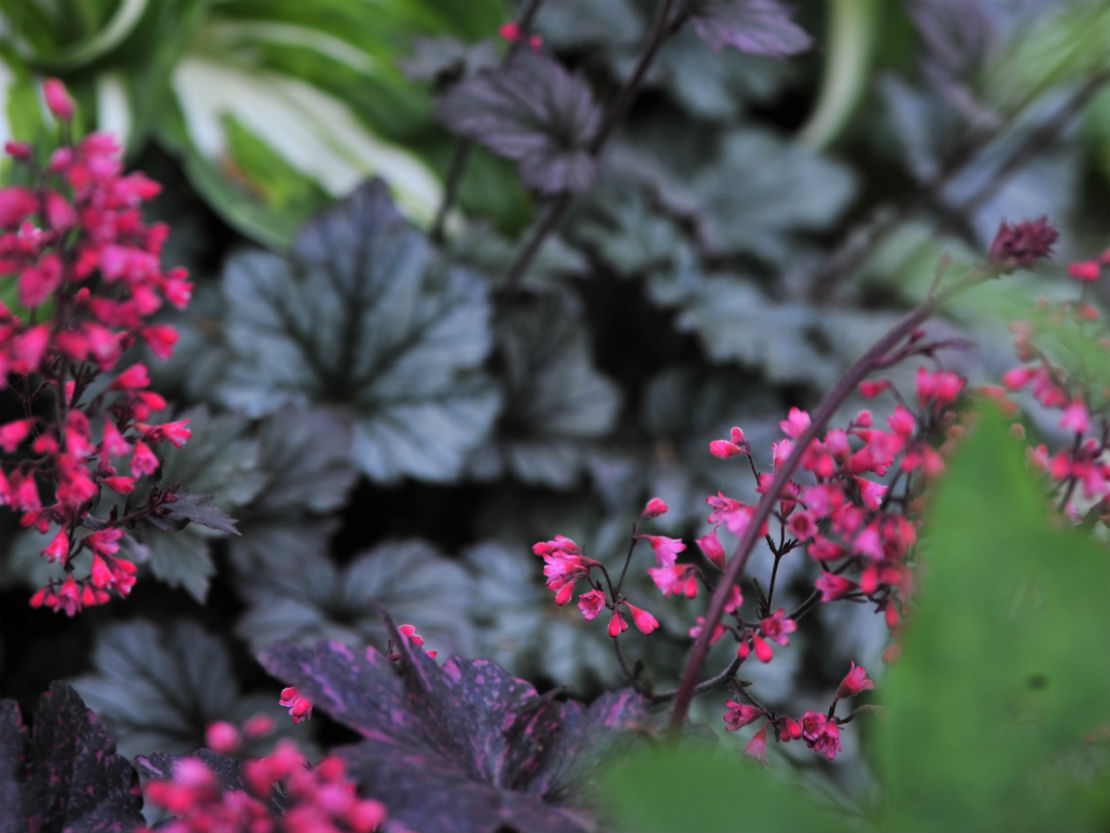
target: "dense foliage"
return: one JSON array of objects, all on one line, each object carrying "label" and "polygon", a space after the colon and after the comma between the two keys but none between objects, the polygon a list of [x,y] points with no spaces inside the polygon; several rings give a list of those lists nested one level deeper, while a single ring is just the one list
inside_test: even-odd
[{"label": "dense foliage", "polygon": [[0,829],[277,831],[703,829],[1103,829],[1110,820],[1110,664],[1110,340],[1106,178],[1110,173],[1110,61],[1098,35],[1110,27],[1106,2],[839,1],[793,9],[774,0],[567,0],[347,3],[91,0],[0,4],[0,172],[0,703]]}]

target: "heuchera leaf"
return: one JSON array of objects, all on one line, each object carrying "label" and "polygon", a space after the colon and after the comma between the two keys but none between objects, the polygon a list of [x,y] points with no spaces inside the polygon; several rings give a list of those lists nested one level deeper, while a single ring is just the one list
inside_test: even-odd
[{"label": "heuchera leaf", "polygon": [[439,104],[440,115],[451,128],[501,155],[519,162],[520,175],[526,184],[548,194],[562,191],[583,192],[592,184],[596,173],[596,161],[586,147],[597,130],[600,115],[589,86],[584,80],[568,73],[555,59],[523,49],[507,66],[485,72],[454,87]]},{"label": "heuchera leaf", "polygon": [[582,783],[598,754],[597,746],[614,742],[622,731],[645,726],[645,703],[629,690],[606,694],[590,706],[540,697],[532,686],[491,661],[452,657],[441,667],[420,648],[413,648],[391,627],[399,657],[396,665],[372,647],[360,653],[338,643],[321,642],[313,649],[278,643],[261,654],[262,664],[279,679],[294,685],[322,710],[365,737],[367,741],[341,749],[353,777],[372,794],[388,797],[390,816],[411,829],[489,833],[505,828],[542,832],[589,830],[597,826],[593,814],[581,807]]},{"label": "heuchera leaf", "polygon": [[690,185],[702,202],[698,232],[708,253],[748,251],[778,265],[798,248],[792,237],[796,231],[825,229],[832,225],[855,193],[855,179],[846,167],[795,144],[790,144],[763,130],[745,129],[731,132],[723,140],[717,163],[704,167]]},{"label": "heuchera leaf", "polygon": [[478,596],[469,573],[455,561],[447,559],[430,544],[416,539],[383,542],[341,569],[321,553],[303,552],[295,559],[267,557],[260,565],[237,566],[240,589],[250,607],[240,619],[236,630],[257,649],[283,639],[309,645],[324,637],[352,645],[385,644],[389,637],[374,602],[390,610],[400,621],[417,623],[428,648],[447,653],[470,651],[474,642],[468,614]]},{"label": "heuchera leaf", "polygon": [[[169,504],[170,513],[166,523],[144,525],[127,544],[136,560],[147,561],[156,578],[172,587],[183,587],[199,602],[204,602],[211,577],[215,572],[209,545],[211,536],[235,533],[234,524],[225,512],[251,499],[263,486],[265,477],[259,470],[257,441],[247,435],[247,420],[239,414],[213,416],[202,406],[186,412],[192,434],[191,440],[182,447],[165,449],[159,484],[164,488],[180,485],[187,489],[178,503]],[[136,492],[128,497],[128,503],[142,504],[146,493]],[[203,494],[213,494],[213,503],[203,503]]]},{"label": "heuchera leaf", "polygon": [[351,456],[362,471],[376,481],[393,481],[404,475],[445,483],[457,477],[466,454],[483,439],[498,410],[499,397],[487,378],[477,371],[489,349],[487,286],[477,274],[458,268],[437,268],[432,246],[398,214],[383,182],[375,180],[300,231],[288,259],[264,252],[246,252],[229,260],[223,284],[228,307],[227,336],[235,355],[220,394],[225,402],[259,415],[276,411],[296,401],[342,405],[353,419]]},{"label": "heuchera leaf", "polygon": [[26,833],[30,831],[71,831],[83,833],[130,833],[143,822],[138,777],[130,762],[115,753],[115,741],[72,688],[56,681],[38,702],[30,735],[22,725],[18,705],[12,700],[0,700],[0,833]]},{"label": "heuchera leaf", "polygon": [[471,464],[474,474],[484,477],[496,477],[506,468],[523,481],[568,489],[576,483],[591,450],[586,441],[599,437],[612,427],[621,401],[616,386],[594,368],[588,335],[583,326],[583,312],[572,296],[555,293],[532,297],[523,305],[500,316],[496,326],[498,349],[505,363],[507,387],[504,412],[493,441],[477,450]]},{"label": "heuchera leaf", "polygon": [[281,714],[272,697],[243,696],[238,687],[230,654],[222,641],[193,622],[181,619],[161,628],[145,620],[110,625],[98,634],[92,658],[97,672],[74,680],[74,686],[118,736],[121,751],[129,755],[159,751],[188,753],[203,745],[207,723],[217,720],[239,721],[265,711],[276,717]]},{"label": "heuchera leaf", "polygon": [[263,562],[273,568],[293,562],[323,547],[327,537],[337,526],[336,519],[320,517],[342,505],[358,474],[349,457],[351,434],[349,420],[330,410],[294,406],[284,409],[266,419],[258,431],[259,467],[267,482],[250,502],[236,511],[242,536],[230,542],[230,554],[244,570],[253,562]]},{"label": "heuchera leaf", "polygon": [[811,40],[807,33],[791,20],[791,14],[786,7],[774,0],[700,0],[691,4],[691,20],[696,34],[710,47],[718,50],[727,45],[751,54],[771,56],[783,58],[809,49]]}]

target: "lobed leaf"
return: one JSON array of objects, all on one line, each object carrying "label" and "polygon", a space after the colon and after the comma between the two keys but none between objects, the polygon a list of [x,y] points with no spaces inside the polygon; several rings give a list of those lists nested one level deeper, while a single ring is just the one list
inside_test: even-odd
[{"label": "lobed leaf", "polygon": [[505,407],[494,438],[474,453],[470,465],[474,474],[491,479],[506,470],[524,483],[538,483],[567,489],[578,480],[591,452],[589,441],[598,438],[612,427],[620,404],[619,392],[614,384],[594,368],[581,307],[569,294],[538,295],[499,316],[495,329],[497,346],[504,365]]},{"label": "lobed leaf", "polygon": [[28,831],[80,831],[84,833],[130,833],[143,822],[137,773],[126,759],[116,754],[115,742],[95,714],[89,710],[72,688],[61,682],[52,683],[49,691],[40,697],[30,731],[22,725],[18,706],[13,700],[0,700],[0,833],[24,833]]},{"label": "lobed leaf", "polygon": [[204,745],[206,725],[217,720],[242,721],[262,711],[280,716],[275,697],[243,696],[237,684],[231,655],[223,641],[190,620],[177,620],[161,627],[150,621],[138,620],[110,625],[97,635],[92,657],[96,672],[74,680],[72,684],[117,735],[121,750],[130,756],[157,751],[189,753]]},{"label": "lobed leaf", "polygon": [[256,649],[282,639],[310,645],[323,637],[353,645],[370,644],[384,645],[389,638],[376,605],[388,608],[402,621],[416,624],[428,647],[445,653],[469,651],[474,643],[469,617],[477,592],[467,571],[422,540],[383,542],[340,569],[318,552],[302,551],[295,560],[271,556],[239,572],[239,585],[250,606],[239,622],[236,630]]},{"label": "lobed leaf", "polygon": [[372,181],[342,203],[302,229],[288,257],[253,251],[231,258],[224,274],[224,292],[228,308],[227,337],[234,354],[221,395],[226,403],[263,415],[297,402],[335,405],[352,419],[351,458],[373,480],[391,482],[405,475],[445,483],[457,478],[467,453],[483,439],[497,412],[500,399],[486,377],[477,371],[489,349],[487,288],[479,275],[462,269],[437,267],[430,244],[400,217],[381,181]]},{"label": "lobed leaf", "polygon": [[592,814],[581,807],[582,788],[576,779],[596,762],[597,746],[614,741],[621,732],[644,725],[644,702],[627,691],[608,694],[588,708],[578,703],[561,703],[548,696],[540,697],[529,683],[515,678],[494,662],[451,657],[442,667],[393,630],[394,647],[400,655],[396,665],[372,647],[359,652],[337,643],[321,642],[313,649],[278,643],[261,654],[260,659],[269,672],[294,685],[321,709],[365,737],[367,741],[342,749],[352,776],[370,793],[388,796],[390,815],[410,828],[449,831],[494,831],[504,827],[540,831],[590,830],[597,826]]},{"label": "lobed leaf", "polygon": [[772,56],[782,58],[807,50],[812,42],[807,33],[791,20],[791,14],[786,7],[774,0],[697,0],[691,4],[691,21],[695,32],[707,45],[716,50],[729,46],[751,54]]},{"label": "lobed leaf", "polygon": [[600,115],[587,82],[567,72],[555,59],[525,49],[519,52],[507,66],[482,73],[455,86],[439,104],[439,115],[451,128],[501,155],[518,162],[521,176],[525,183],[546,194],[564,191],[579,193],[588,189],[596,176],[596,161],[587,147],[599,125]]}]

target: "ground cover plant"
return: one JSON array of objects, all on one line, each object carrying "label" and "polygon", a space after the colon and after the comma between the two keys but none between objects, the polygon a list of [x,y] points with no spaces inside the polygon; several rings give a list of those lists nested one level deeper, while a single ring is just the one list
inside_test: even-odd
[{"label": "ground cover plant", "polygon": [[1110,412],[1109,59],[1098,38],[1110,24],[1106,3],[833,2],[795,7],[772,0],[530,0],[520,4],[387,1],[370,14],[349,4],[91,2],[0,6],[3,139],[0,222],[0,831],[471,831],[963,829],[1104,829],[1110,820]]}]

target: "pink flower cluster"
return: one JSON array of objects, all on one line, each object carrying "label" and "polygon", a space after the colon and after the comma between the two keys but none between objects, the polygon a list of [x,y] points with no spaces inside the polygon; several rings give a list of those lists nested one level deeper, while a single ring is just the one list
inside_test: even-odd
[{"label": "pink flower cluster", "polygon": [[[1019,321],[1011,324],[1017,355],[1022,364],[1007,371],[1002,378],[1004,389],[987,390],[1011,412],[1017,408],[1006,395],[1026,388],[1044,408],[1057,412],[1056,427],[1068,435],[1068,441],[1053,452],[1042,442],[1029,449],[1029,460],[1053,479],[1060,507],[1077,523],[1087,518],[1110,526],[1110,375],[1104,371],[1110,363],[1110,332],[1100,310],[1082,300],[1053,304],[1042,298],[1038,304],[1043,315],[1039,321]],[[1083,341],[1093,349],[1094,364],[1069,362],[1064,355],[1057,361],[1049,347],[1042,347],[1039,342],[1053,343],[1055,334],[1068,325],[1076,327]],[[1084,292],[1105,273],[1110,277],[1110,249],[1093,259],[1070,264],[1068,273],[1082,284]],[[1019,424],[1014,430],[1025,431]]]},{"label": "pink flower cluster", "polygon": [[279,705],[288,709],[294,723],[299,723],[310,718],[313,705],[310,699],[299,694],[297,688],[293,686],[289,686],[282,689],[279,700]]},{"label": "pink flower cluster", "polygon": [[[774,515],[786,534],[776,557],[801,547],[823,567],[815,585],[825,603],[846,597],[867,598],[883,611],[892,629],[900,620],[899,608],[912,591],[912,573],[904,562],[917,537],[917,523],[907,514],[912,499],[911,478],[931,478],[944,469],[943,454],[929,442],[931,437],[953,429],[954,406],[967,381],[951,371],[919,369],[916,379],[916,410],[899,403],[882,428],[876,425],[870,410],[861,410],[845,428],[833,428],[809,443],[802,457],[802,468],[812,475],[812,483],[788,481]],[[724,553],[716,533],[721,526],[738,536],[748,528],[755,509],[720,492],[706,499],[714,511],[707,518],[716,529],[697,542],[710,562],[723,569]],[[760,660],[769,661],[773,653],[765,638],[784,644],[793,622],[787,618],[781,626],[770,617],[740,635],[740,657],[746,657],[752,648]],[[796,440],[811,426],[808,412],[794,407],[779,425],[786,438],[771,445],[774,471],[793,453]],[[725,459],[741,453],[751,459],[751,448],[739,428],[732,428],[729,439],[710,443],[710,452]],[[861,383],[861,394],[873,398],[892,387],[888,379]],[[760,494],[765,494],[775,476],[771,472],[759,472],[752,461]],[[879,480],[890,475],[906,484],[904,493],[891,501],[890,485]]]},{"label": "pink flower cluster", "polygon": [[838,688],[836,696],[827,713],[810,710],[797,719],[784,715],[777,715],[761,707],[730,700],[726,704],[724,719],[727,731],[735,731],[761,718],[766,718],[766,724],[746,743],[745,753],[766,763],[767,728],[773,728],[776,740],[782,743],[800,739],[810,748],[832,760],[841,751],[840,726],[847,721],[838,719],[835,714],[837,701],[874,688],[874,683],[867,677],[865,669],[853,662],[850,670]]},{"label": "pink flower cluster", "polygon": [[[169,231],[164,224],[144,225],[140,205],[158,193],[159,186],[139,173],[123,174],[119,148],[110,135],[94,132],[76,144],[57,147],[42,166],[29,144],[9,141],[4,149],[38,184],[0,188],[0,281],[15,281],[22,310],[17,313],[0,302],[0,386],[19,402],[24,416],[0,425],[0,447],[8,456],[0,467],[0,502],[21,514],[21,524],[46,532],[57,530],[42,556],[64,568],[66,578],[54,580],[34,594],[30,603],[74,614],[79,610],[129,593],[135,581],[135,565],[118,554],[124,524],[137,518],[102,521],[91,516],[104,488],[125,495],[135,490],[137,480],[160,466],[151,446],[166,440],[178,447],[191,435],[185,421],[157,422],[151,416],[166,407],[165,399],[149,389],[148,368],[136,362],[120,372],[115,367],[127,349],[141,341],[160,359],[170,356],[178,335],[172,327],[147,321],[166,302],[180,308],[188,303],[192,287],[182,269],[162,271],[159,253]],[[60,121],[70,120],[74,106],[59,81],[45,83],[46,103]],[[155,489],[144,512],[155,515],[175,495]],[[85,578],[76,577],[74,559],[85,550],[92,560]],[[106,386],[99,378],[111,374]]]},{"label": "pink flower cluster", "polygon": [[[272,753],[264,757],[245,760],[243,764],[244,789],[230,789],[223,786],[215,774],[200,759],[187,757],[175,760],[172,779],[149,781],[144,787],[145,797],[150,803],[169,810],[175,817],[157,829],[163,833],[211,833],[215,831],[249,831],[253,833],[372,833],[383,828],[387,817],[386,807],[380,802],[359,797],[354,783],[347,778],[343,761],[338,756],[327,756],[311,769],[296,743],[286,739],[279,742]],[[214,749],[225,754],[235,754],[241,747],[240,734],[231,724],[221,723],[209,727],[208,736]],[[283,796],[285,811],[278,815],[271,800],[276,791]],[[242,733],[249,738],[252,732],[248,724]],[[150,828],[142,828],[136,833],[154,833]]]},{"label": "pink flower cluster", "polygon": [[[659,628],[658,620],[649,612],[631,603],[621,591],[620,582],[615,587],[603,565],[584,555],[574,541],[559,534],[552,540],[535,543],[532,551],[545,560],[544,572],[548,588],[555,592],[555,602],[560,605],[569,604],[579,580],[585,580],[591,588],[579,595],[578,606],[585,620],[594,620],[604,607],[611,611],[607,633],[615,639],[629,629],[628,616],[641,633],[648,634]],[[677,552],[685,548],[682,542],[662,536],[638,535],[639,521],[633,536],[633,547],[639,539],[649,540],[655,552],[660,569],[673,567]],[[641,520],[657,517],[668,511],[666,505],[660,498],[653,498],[645,507],[641,515]],[[596,570],[603,576],[605,585],[592,576],[591,570]]]}]

